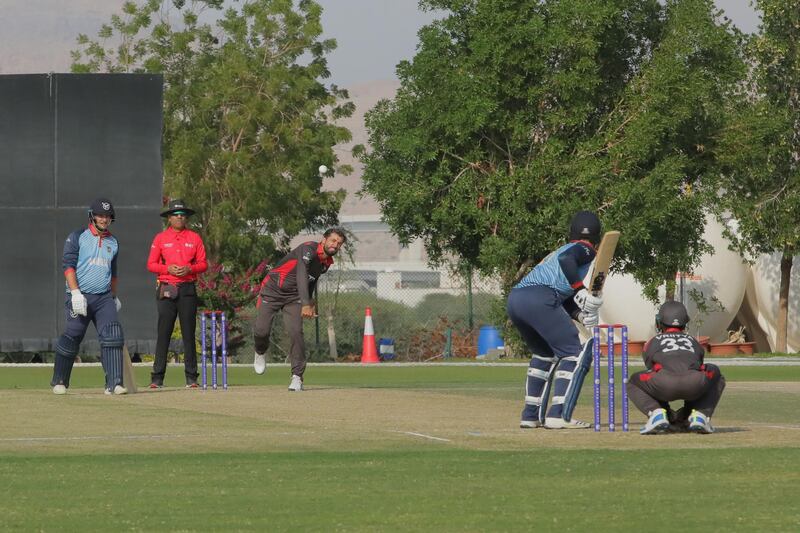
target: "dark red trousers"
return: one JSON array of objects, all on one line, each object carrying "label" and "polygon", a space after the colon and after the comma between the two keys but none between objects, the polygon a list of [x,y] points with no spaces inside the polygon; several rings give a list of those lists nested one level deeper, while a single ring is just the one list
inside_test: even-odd
[{"label": "dark red trousers", "polygon": [[302,307],[299,299],[281,299],[261,295],[253,330],[254,336],[255,351],[260,354],[265,354],[269,346],[270,336],[273,321],[278,312],[282,310],[284,327],[290,339],[290,345],[289,358],[292,374],[302,377],[306,367],[306,361],[303,331],[303,320],[301,314]]},{"label": "dark red trousers", "polygon": [[703,370],[674,373],[663,370],[638,372],[630,376],[627,388],[628,394],[630,399],[640,411],[647,415],[651,411],[661,408],[667,408],[669,402],[683,400],[685,410],[696,409],[711,418],[725,387],[725,380],[717,366],[706,363]]}]

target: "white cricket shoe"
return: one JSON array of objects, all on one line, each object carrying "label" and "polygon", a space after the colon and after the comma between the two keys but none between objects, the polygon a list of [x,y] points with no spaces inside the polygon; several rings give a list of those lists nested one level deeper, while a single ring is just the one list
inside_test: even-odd
[{"label": "white cricket shoe", "polygon": [[253,365],[255,373],[260,375],[265,373],[266,369],[266,361],[265,354],[259,354],[256,352],[254,357],[254,361]]},{"label": "white cricket shoe", "polygon": [[113,391],[114,396],[115,395],[123,395],[128,393],[127,389],[121,385],[116,385]]},{"label": "white cricket shoe", "polygon": [[519,426],[520,428],[527,429],[537,428],[542,427],[542,423],[540,421],[536,420],[521,420]]},{"label": "white cricket shoe", "polygon": [[53,387],[53,393],[57,395],[62,395],[66,394],[67,390],[66,386],[62,384],[58,384]]},{"label": "white cricket shoe", "polygon": [[545,420],[544,427],[548,429],[586,429],[590,428],[590,424],[586,422],[574,419],[567,421],[559,417],[546,417]]},{"label": "white cricket shoe", "polygon": [[303,391],[303,382],[301,377],[296,375],[292,375],[291,381],[288,390],[293,392],[298,391]]},{"label": "white cricket shoe", "polygon": [[689,431],[696,433],[706,434],[710,434],[714,432],[714,429],[710,422],[710,418],[697,410],[693,410],[689,417]]},{"label": "white cricket shoe", "polygon": [[661,408],[650,411],[648,421],[640,430],[640,435],[646,435],[662,433],[669,429],[669,423],[666,409]]}]

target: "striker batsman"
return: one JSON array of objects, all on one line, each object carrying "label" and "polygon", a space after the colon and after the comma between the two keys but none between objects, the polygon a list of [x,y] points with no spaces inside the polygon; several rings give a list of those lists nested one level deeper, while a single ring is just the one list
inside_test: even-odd
[{"label": "striker batsman", "polygon": [[65,304],[66,324],[64,332],[58,339],[55,352],[54,371],[51,385],[55,394],[64,395],[68,389],[74,361],[89,324],[93,322],[98,333],[101,350],[101,361],[105,374],[105,394],[126,394],[127,390],[123,386],[123,331],[117,315],[122,305],[116,295],[118,242],[109,229],[115,218],[114,208],[109,200],[101,198],[93,202],[88,211],[88,227],[74,231],[66,238],[63,254],[63,269],[66,281],[66,299]]},{"label": "striker batsman", "polygon": [[[598,313],[603,299],[591,294],[582,284],[596,253],[602,234],[600,221],[594,213],[582,210],[572,217],[569,233],[569,242],[548,255],[510,291],[507,304],[507,314],[533,354],[527,372],[525,403],[520,422],[520,428],[581,429],[590,427],[588,423],[571,418],[583,380],[591,364],[591,342],[581,345],[577,329],[572,320],[578,320],[588,327],[599,323]],[[552,404],[548,410],[547,406],[552,382],[553,387]]]}]

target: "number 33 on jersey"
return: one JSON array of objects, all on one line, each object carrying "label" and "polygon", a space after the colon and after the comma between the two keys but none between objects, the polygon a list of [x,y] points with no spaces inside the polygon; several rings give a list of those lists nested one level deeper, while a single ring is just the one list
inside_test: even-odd
[{"label": "number 33 on jersey", "polygon": [[704,350],[697,340],[690,335],[683,332],[663,332],[651,339],[645,350],[644,358],[645,366],[649,369],[658,368],[676,373],[700,370],[704,357]]}]

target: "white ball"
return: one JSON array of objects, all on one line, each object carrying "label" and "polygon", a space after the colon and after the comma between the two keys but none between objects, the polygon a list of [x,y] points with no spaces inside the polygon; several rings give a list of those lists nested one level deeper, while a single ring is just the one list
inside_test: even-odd
[{"label": "white ball", "polygon": [[324,165],[320,165],[318,169],[319,173],[319,174],[323,174],[327,173],[328,169],[328,167]]}]

